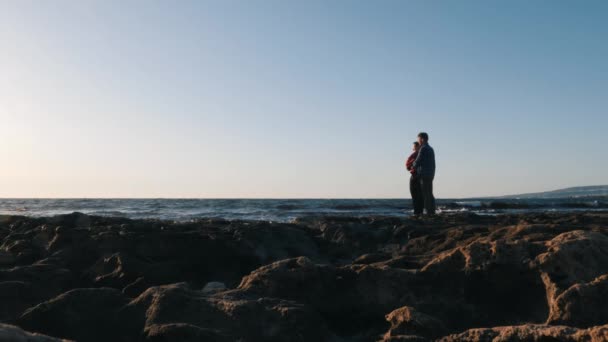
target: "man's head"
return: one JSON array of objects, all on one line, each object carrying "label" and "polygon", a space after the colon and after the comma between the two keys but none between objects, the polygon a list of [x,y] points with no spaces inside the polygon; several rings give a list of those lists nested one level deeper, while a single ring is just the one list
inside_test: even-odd
[{"label": "man's head", "polygon": [[420,146],[420,145],[418,141],[414,141],[416,142],[413,142],[413,150],[415,151],[419,150]]},{"label": "man's head", "polygon": [[426,144],[427,143],[429,138],[427,133],[424,132],[420,132],[417,137],[418,138],[417,140],[420,145]]}]

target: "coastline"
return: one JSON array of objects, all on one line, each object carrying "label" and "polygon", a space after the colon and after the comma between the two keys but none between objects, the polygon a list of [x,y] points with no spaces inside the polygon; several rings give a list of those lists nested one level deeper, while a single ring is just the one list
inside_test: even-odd
[{"label": "coastline", "polygon": [[493,336],[577,338],[598,341],[608,338],[608,313],[602,304],[608,285],[608,213],[580,212],[572,213],[536,213],[483,216],[470,213],[444,215],[429,219],[405,217],[302,217],[291,223],[213,219],[179,222],[92,216],[76,213],[51,217],[0,216],[0,294],[5,305],[0,312],[0,322],[20,327],[0,326],[0,334],[34,332],[58,338],[82,341],[169,341],[173,340],[248,341],[421,341],[439,339],[446,341],[486,340]]},{"label": "coastline", "polygon": [[[412,215],[411,200],[407,199],[63,199],[56,199],[0,199],[0,215],[20,215],[36,217],[44,217],[68,214],[74,212],[80,212],[89,215],[111,217],[125,217],[133,219],[157,219],[181,221],[194,221],[209,218],[233,220],[251,220],[281,222],[290,222],[304,217],[317,216],[365,217],[384,216],[402,218]],[[475,213],[481,215],[512,214],[554,212],[574,213],[591,211],[600,212],[608,212],[608,196],[591,197],[581,198],[550,198],[506,199],[487,198],[451,199],[437,199],[438,212],[442,214],[465,213]]]}]

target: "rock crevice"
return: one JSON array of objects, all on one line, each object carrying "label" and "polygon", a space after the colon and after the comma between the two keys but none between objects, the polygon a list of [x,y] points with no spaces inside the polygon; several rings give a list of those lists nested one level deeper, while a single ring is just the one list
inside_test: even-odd
[{"label": "rock crevice", "polygon": [[608,340],[608,311],[603,303],[608,294],[608,215],[600,213],[506,215],[499,216],[451,215],[430,219],[372,217],[368,218],[325,217],[300,219],[293,223],[202,220],[191,222],[173,222],[87,216],[79,213],[47,218],[0,216],[0,322],[0,336],[15,336],[27,341],[51,341],[63,339],[82,341],[415,341],[511,341],[515,340],[600,341]]}]

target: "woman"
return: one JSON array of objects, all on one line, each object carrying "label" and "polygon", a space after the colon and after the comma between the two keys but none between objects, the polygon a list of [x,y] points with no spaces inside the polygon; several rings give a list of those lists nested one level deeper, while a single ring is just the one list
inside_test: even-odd
[{"label": "woman", "polygon": [[412,199],[414,211],[414,215],[422,215],[424,207],[424,202],[422,196],[422,191],[420,183],[416,177],[416,171],[413,164],[417,157],[420,145],[417,141],[413,143],[413,151],[407,159],[406,164],[406,169],[411,173],[410,180],[410,191]]}]

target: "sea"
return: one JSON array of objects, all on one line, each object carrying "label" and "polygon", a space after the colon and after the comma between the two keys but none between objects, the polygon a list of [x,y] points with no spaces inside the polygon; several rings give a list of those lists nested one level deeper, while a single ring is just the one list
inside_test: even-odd
[{"label": "sea", "polygon": [[[232,220],[259,220],[279,222],[291,222],[299,218],[325,216],[349,216],[353,217],[376,216],[405,217],[412,214],[411,200],[407,199],[0,199],[0,215],[19,215],[35,217],[51,216],[76,212],[94,215],[131,218],[136,219],[159,219],[177,221],[187,221],[208,218],[218,218]],[[438,214],[471,212],[482,215],[494,215],[511,213],[544,212],[608,211],[608,196],[576,198],[578,197],[550,199],[542,198],[503,199],[499,198],[445,199],[437,199]]]}]

